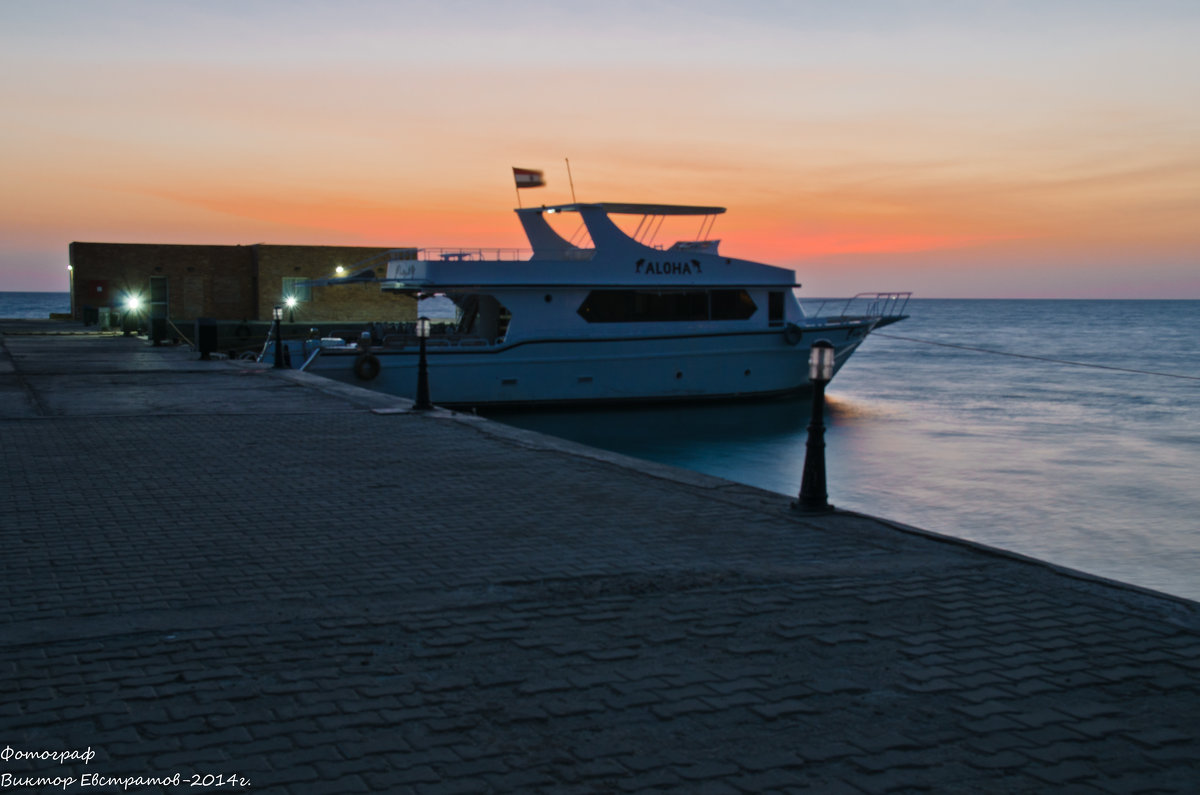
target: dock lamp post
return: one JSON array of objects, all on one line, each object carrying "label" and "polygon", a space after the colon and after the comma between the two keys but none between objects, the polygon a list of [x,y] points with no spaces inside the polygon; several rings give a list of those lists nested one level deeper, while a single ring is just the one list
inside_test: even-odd
[{"label": "dock lamp post", "polygon": [[278,369],[282,369],[284,365],[283,349],[281,337],[281,323],[283,315],[283,307],[277,304],[273,308],[273,332],[275,340],[275,347],[273,368]]},{"label": "dock lamp post", "polygon": [[428,374],[426,350],[426,341],[430,332],[430,319],[423,316],[416,321],[416,331],[419,341],[419,354],[417,380],[417,389],[416,400],[413,406],[413,410],[428,410],[433,408],[429,395]]},{"label": "dock lamp post", "polygon": [[285,300],[286,305],[289,310],[289,323],[295,323],[295,308],[297,304],[297,298],[294,296],[288,296]]},{"label": "dock lamp post", "polygon": [[123,336],[131,336],[137,331],[140,324],[141,301],[141,297],[132,293],[126,296],[125,303],[125,311],[122,316],[121,321]]},{"label": "dock lamp post", "polygon": [[820,340],[813,345],[810,352],[810,367],[809,374],[812,385],[812,413],[808,431],[805,461],[798,501],[792,503],[792,508],[798,512],[808,514],[820,514],[833,512],[834,508],[827,500],[823,411],[825,386],[832,379],[834,363],[834,348],[828,341]]}]

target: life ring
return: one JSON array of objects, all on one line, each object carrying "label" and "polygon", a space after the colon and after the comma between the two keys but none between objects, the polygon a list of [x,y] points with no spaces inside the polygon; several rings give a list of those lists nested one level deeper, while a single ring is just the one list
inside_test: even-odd
[{"label": "life ring", "polygon": [[237,326],[234,333],[239,340],[244,341],[250,337],[250,327],[244,322]]},{"label": "life ring", "polygon": [[356,359],[354,365],[354,372],[357,378],[364,381],[369,381],[374,379],[378,374],[381,368],[380,362],[375,355],[368,353],[362,353]]},{"label": "life ring", "polygon": [[801,341],[803,333],[802,329],[793,323],[788,323],[783,331],[786,344],[791,346],[795,346]]}]

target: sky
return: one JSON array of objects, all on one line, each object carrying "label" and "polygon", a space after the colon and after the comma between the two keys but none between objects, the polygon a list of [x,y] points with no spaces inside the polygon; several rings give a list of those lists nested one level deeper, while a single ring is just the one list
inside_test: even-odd
[{"label": "sky", "polygon": [[71,241],[396,246],[522,246],[511,166],[543,169],[548,186],[519,193],[524,205],[571,201],[567,162],[578,201],[660,202],[726,206],[714,229],[724,254],[792,267],[809,296],[909,290],[919,297],[1200,298],[1200,35],[1200,2],[1086,0],[692,1],[279,0],[122,1],[0,0],[0,291],[66,291],[68,246]]}]

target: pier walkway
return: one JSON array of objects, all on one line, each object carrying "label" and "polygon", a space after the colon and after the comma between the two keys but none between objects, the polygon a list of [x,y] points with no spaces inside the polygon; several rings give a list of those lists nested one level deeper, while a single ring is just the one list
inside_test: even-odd
[{"label": "pier walkway", "polygon": [[[213,790],[270,793],[599,793],[1168,792],[1200,791],[1200,617],[1198,606],[850,514],[801,519],[781,496],[698,474],[635,461],[451,412],[410,413],[406,401],[299,373],[225,361],[202,362],[190,351],[109,335],[48,335],[51,324],[4,321],[0,341],[0,785],[11,791],[172,792]],[[131,777],[158,780],[148,787],[94,784]]]}]

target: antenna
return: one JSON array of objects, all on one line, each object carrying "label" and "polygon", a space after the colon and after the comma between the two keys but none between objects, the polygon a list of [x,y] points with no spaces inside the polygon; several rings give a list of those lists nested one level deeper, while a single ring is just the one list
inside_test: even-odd
[{"label": "antenna", "polygon": [[571,173],[569,162],[569,158],[564,158],[566,164],[571,192],[572,198],[572,203],[576,203],[575,193],[573,183],[573,179]]}]

